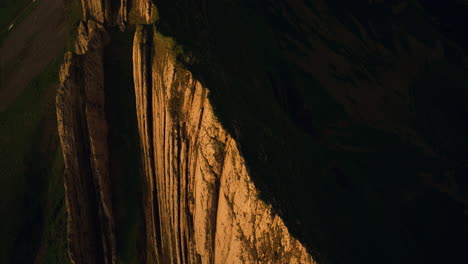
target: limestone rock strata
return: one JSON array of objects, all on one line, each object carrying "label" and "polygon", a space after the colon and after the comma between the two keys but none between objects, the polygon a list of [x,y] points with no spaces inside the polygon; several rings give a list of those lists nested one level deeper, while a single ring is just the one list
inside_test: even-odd
[{"label": "limestone rock strata", "polygon": [[60,87],[57,93],[56,103],[59,134],[62,146],[65,166],[65,192],[68,215],[68,236],[70,257],[73,263],[116,263],[116,252],[114,228],[114,221],[112,212],[110,192],[109,159],[107,140],[108,129],[104,109],[105,103],[104,92],[103,47],[107,38],[107,34],[103,27],[94,21],[80,23],[76,46],[76,55],[70,52],[66,53],[64,62],[60,71]]},{"label": "limestone rock strata", "polygon": [[83,13],[83,18],[85,21],[89,20],[93,20],[103,25],[110,26],[117,25],[121,31],[124,31],[128,22],[136,24],[147,24],[155,22],[158,15],[157,10],[154,4],[151,0],[135,0],[131,1],[125,0],[112,0],[114,1],[106,0],[81,0],[81,2]]},{"label": "limestone rock strata", "polygon": [[127,0],[121,0],[120,3],[119,11],[117,19],[117,24],[122,32],[123,30],[124,32],[126,24],[128,20],[128,9]]},{"label": "limestone rock strata", "polygon": [[78,27],[77,32],[77,37],[75,43],[75,52],[80,55],[86,54],[89,49],[100,49],[102,45],[108,42],[108,37],[104,27],[100,24],[90,19],[88,22],[81,21]]},{"label": "limestone rock strata", "polygon": [[94,20],[102,24],[106,24],[111,22],[112,20],[110,14],[111,16],[111,5],[111,1],[107,0],[81,0],[82,7],[83,11],[83,16],[84,20]]},{"label": "limestone rock strata", "polygon": [[145,209],[147,244],[147,263],[278,263],[299,264],[314,263],[311,257],[300,243],[290,235],[282,220],[272,212],[271,207],[259,199],[257,191],[251,180],[242,157],[233,138],[225,131],[215,116],[208,97],[209,91],[192,78],[192,74],[176,63],[176,48],[173,42],[157,33],[152,27],[138,27],[134,38],[133,63],[138,122],[146,180],[144,205]]},{"label": "limestone rock strata", "polygon": [[154,23],[156,20],[158,16],[156,7],[151,0],[134,0],[136,1],[132,1],[132,4],[130,14],[130,21],[131,23],[142,24],[147,24]]}]

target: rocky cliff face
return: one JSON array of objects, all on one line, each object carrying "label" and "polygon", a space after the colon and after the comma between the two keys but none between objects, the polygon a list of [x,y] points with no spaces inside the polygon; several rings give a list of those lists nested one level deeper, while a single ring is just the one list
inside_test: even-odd
[{"label": "rocky cliff face", "polygon": [[104,109],[104,81],[102,52],[107,39],[106,31],[100,23],[90,20],[86,22],[81,22],[78,29],[78,35],[76,43],[76,54],[69,52],[65,55],[65,59],[60,72],[60,79],[61,85],[58,91],[56,100],[58,127],[63,151],[65,167],[65,184],[68,219],[69,250],[71,260],[76,263],[116,263],[116,255],[114,225],[110,193],[110,178],[108,164],[107,125]]},{"label": "rocky cliff face", "polygon": [[[143,263],[315,263],[298,240],[291,236],[281,218],[273,212],[272,208],[260,199],[235,140],[223,127],[215,115],[209,97],[209,93],[176,58],[180,49],[171,39],[164,37],[152,26],[137,25],[133,42],[133,70],[138,126],[140,137],[142,165],[145,179],[143,188],[144,232]],[[147,24],[154,21],[157,15],[155,7],[150,0],[131,1],[132,6],[127,6],[127,1],[122,0],[119,6],[111,6],[109,1],[82,1],[84,20],[79,26],[74,53],[67,53],[60,72],[61,86],[57,95],[57,117],[66,170],[65,177],[70,258],[75,263],[119,263],[119,252],[116,246],[119,235],[116,231],[113,209],[111,183],[113,179],[109,166],[108,123],[105,110],[106,102],[106,78],[103,67],[103,52],[109,40],[108,28],[117,25],[123,30],[128,23]]]},{"label": "rocky cliff face", "polygon": [[[467,127],[467,60],[459,45],[447,39],[447,34],[438,30],[424,6],[428,1],[405,0],[391,1],[288,0],[234,1],[198,0],[155,0],[159,13],[158,29],[165,34],[173,36],[191,58],[185,62],[198,81],[210,89],[210,97],[219,120],[235,138],[262,198],[270,202],[289,228],[321,263],[425,263],[456,262],[467,257],[460,252],[468,245],[466,179],[468,154]],[[456,28],[464,28],[461,15],[455,16]],[[455,1],[445,1],[440,8]]]},{"label": "rocky cliff face", "polygon": [[139,129],[143,151],[146,180],[145,211],[148,240],[148,263],[259,263],[313,263],[312,259],[298,241],[290,236],[282,220],[272,212],[271,207],[259,199],[258,192],[252,182],[234,139],[227,133],[215,116],[208,95],[209,91],[193,78],[190,72],[176,62],[176,47],[171,40],[162,36],[151,27],[138,27],[134,41],[134,69],[135,91],[137,100]]},{"label": "rocky cliff face", "polygon": [[[153,0],[113,1],[82,1],[84,20],[80,25],[74,53],[67,53],[61,73],[62,84],[57,97],[57,113],[66,166],[65,182],[69,217],[70,256],[77,263],[114,263],[120,261],[126,236],[122,231],[122,190],[116,193],[115,184],[122,175],[117,164],[126,158],[114,159],[116,150],[126,147],[114,143],[113,124],[130,120],[123,110],[117,114],[107,109],[110,104],[116,109],[122,106],[111,99],[122,78],[112,67],[112,57],[128,56],[128,61],[116,60],[134,68],[127,89],[135,95],[135,124],[138,128],[141,165],[144,183],[141,187],[142,220],[138,238],[139,257],[134,262],[161,263],[313,263],[310,252],[318,263],[454,263],[466,257],[463,253],[468,244],[468,205],[466,176],[468,172],[467,105],[468,89],[466,43],[439,29],[424,7],[417,0],[379,1],[298,0],[284,1]],[[124,43],[128,49],[116,50],[114,43]],[[126,135],[120,135],[122,144],[132,144]],[[454,20],[449,22],[450,28],[463,28]],[[133,182],[136,176],[128,173],[126,182]],[[116,27],[130,34],[115,35]],[[128,74],[133,70],[125,68],[120,74]]]}]

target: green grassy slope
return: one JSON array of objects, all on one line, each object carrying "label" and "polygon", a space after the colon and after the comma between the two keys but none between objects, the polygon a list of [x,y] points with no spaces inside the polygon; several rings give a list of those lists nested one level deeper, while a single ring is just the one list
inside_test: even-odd
[{"label": "green grassy slope", "polygon": [[[2,217],[0,221],[0,263],[69,263],[66,235],[66,214],[63,184],[63,160],[57,130],[55,107],[55,95],[58,84],[58,71],[62,60],[61,56],[50,62],[46,69],[35,78],[13,104],[0,114],[0,213]],[[81,15],[79,1],[66,0],[65,10],[67,27],[69,32],[67,49],[73,49],[74,31]],[[1,24],[8,23],[8,19],[15,17],[19,9],[31,1],[1,1]],[[17,69],[21,67],[22,59],[20,58],[11,69]]]},{"label": "green grassy slope", "polygon": [[0,134],[0,163],[1,199],[2,203],[0,208],[2,217],[1,233],[5,234],[0,239],[1,246],[0,263],[26,263],[33,260],[39,250],[48,259],[58,258],[62,264],[66,254],[66,227],[62,179],[63,175],[63,166],[56,127],[55,114],[55,90],[58,84],[57,76],[59,61],[53,61],[42,74],[37,77],[11,107],[0,114],[1,125]]}]

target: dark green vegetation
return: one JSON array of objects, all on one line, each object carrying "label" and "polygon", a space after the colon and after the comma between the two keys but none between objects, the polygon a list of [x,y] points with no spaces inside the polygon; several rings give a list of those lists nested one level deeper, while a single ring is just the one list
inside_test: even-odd
[{"label": "dark green vegetation", "polygon": [[[366,1],[327,1],[328,9],[321,9],[310,0],[286,1],[173,1],[155,0],[159,13],[158,30],[176,39],[185,49],[180,59],[210,91],[216,114],[237,141],[263,199],[272,204],[294,235],[298,237],[320,263],[462,263],[468,238],[467,194],[468,128],[468,93],[467,66],[462,64],[460,43],[450,41],[445,32],[431,22],[429,13],[416,1],[399,1],[408,3],[399,14],[392,11],[398,1],[370,4]],[[399,42],[409,54],[420,52],[412,49],[409,36],[432,48],[441,39],[447,54],[436,62],[412,58],[421,70],[411,77],[401,77],[410,101],[404,116],[411,117],[410,121],[398,120],[392,124],[379,127],[350,111],[349,104],[365,111],[361,114],[376,121],[386,121],[386,111],[393,112],[390,103],[380,112],[366,106],[366,95],[378,92],[389,99],[398,88],[384,83],[385,90],[379,91],[382,82],[392,81],[382,77],[385,73],[402,71],[397,62],[407,57],[396,48]],[[342,84],[324,80],[320,68],[345,68],[348,62],[354,67],[346,72],[348,77],[332,76]],[[389,51],[390,55],[368,49],[377,43]],[[370,40],[365,39],[354,21],[359,21]],[[344,29],[362,42],[339,35]],[[354,83],[355,90],[345,90],[346,82]],[[405,135],[405,129],[416,131],[414,137]],[[365,88],[363,80],[374,83],[374,87]],[[366,69],[369,74],[361,74],[355,69]],[[337,63],[331,56],[342,58]],[[327,58],[319,53],[330,54]]]},{"label": "dark green vegetation", "polygon": [[[55,95],[58,84],[58,72],[62,59],[57,58],[50,62],[46,69],[33,80],[19,97],[4,111],[0,113],[0,214],[2,218],[0,229],[0,263],[69,263],[68,257],[66,233],[66,214],[63,184],[63,160],[57,130],[55,107]],[[6,0],[1,3],[1,26],[10,21],[29,1],[12,1]],[[81,13],[78,1],[66,1],[67,29],[71,32],[76,26]],[[25,54],[21,56],[11,65],[5,65],[5,71],[11,71],[21,69]],[[75,35],[69,34],[70,43]],[[26,16],[29,12],[23,11],[22,15]]]},{"label": "dark green vegetation", "polygon": [[63,162],[57,134],[55,116],[55,90],[58,84],[58,71],[59,61],[53,61],[42,74],[35,79],[13,105],[0,114],[0,173],[1,203],[0,207],[2,218],[0,246],[0,263],[31,263],[35,261],[39,263],[67,263],[66,240],[66,217],[63,186]]},{"label": "dark green vegetation", "polygon": [[106,96],[106,112],[109,125],[110,167],[110,175],[112,175],[112,194],[113,208],[116,220],[117,250],[121,263],[140,263],[143,258],[144,249],[142,240],[143,220],[142,200],[143,181],[140,162],[139,146],[136,115],[135,98],[133,80],[132,57],[133,29],[128,29],[123,33],[114,28],[110,33],[111,40],[109,45],[105,47],[104,61]]}]

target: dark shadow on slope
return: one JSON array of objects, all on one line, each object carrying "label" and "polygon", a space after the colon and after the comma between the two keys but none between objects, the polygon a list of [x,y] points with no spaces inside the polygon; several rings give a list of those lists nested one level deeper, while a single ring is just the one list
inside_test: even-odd
[{"label": "dark shadow on slope", "polygon": [[1,137],[4,141],[0,142],[1,169],[0,171],[2,191],[1,199],[2,225],[7,232],[3,233],[0,242],[5,251],[0,253],[0,261],[7,263],[67,263],[68,259],[66,239],[66,227],[63,182],[63,167],[55,117],[55,95],[58,79],[57,75],[59,62],[55,61],[47,67],[46,71],[32,81],[23,94],[4,112],[0,116],[4,123],[0,131]]},{"label": "dark shadow on slope", "polygon": [[139,147],[138,127],[136,117],[135,96],[134,92],[132,60],[133,29],[128,29],[123,33],[114,28],[110,30],[111,43],[105,47],[104,62],[106,97],[106,113],[109,126],[110,175],[112,175],[112,194],[113,208],[116,220],[117,246],[119,258],[125,263],[140,263],[144,252],[143,247],[138,244],[143,239],[140,228],[143,224],[142,193],[143,176],[141,170]]},{"label": "dark shadow on slope", "polygon": [[[349,113],[343,104],[329,92],[344,93],[343,88],[319,82],[314,74],[315,65],[329,66],[329,59],[319,57],[320,52],[347,58],[358,68],[363,64],[372,71],[383,73],[387,69],[374,67],[385,59],[369,52],[365,61],[354,60],[363,54],[354,53],[348,46],[351,40],[333,36],[334,23],[343,23],[356,37],[359,33],[348,21],[352,18],[362,22],[369,36],[391,52],[394,60],[400,59],[395,47],[395,41],[405,42],[401,37],[405,34],[411,34],[431,48],[440,35],[417,6],[412,4],[402,16],[394,16],[389,5],[372,5],[365,1],[354,1],[344,5],[339,1],[329,1],[328,11],[322,11],[310,1],[301,0],[281,1],[173,1],[155,0],[161,18],[157,28],[165,34],[173,36],[184,47],[185,57],[180,58],[194,74],[210,91],[216,114],[223,124],[236,139],[255,183],[260,190],[262,198],[273,205],[293,234],[299,238],[320,263],[456,263],[465,258],[462,248],[468,245],[466,201],[466,183],[462,176],[468,173],[466,165],[468,158],[463,150],[468,140],[459,135],[466,135],[468,131],[458,100],[466,101],[467,95],[458,87],[467,87],[468,81],[462,78],[466,71],[449,58],[442,58],[444,63],[439,70],[422,70],[420,75],[403,81],[413,88],[409,92],[417,110],[414,125],[421,140],[428,143],[436,152],[431,152],[396,132],[377,128]],[[315,26],[301,20],[300,13],[309,10],[318,16]],[[425,94],[425,80],[432,83],[434,94]],[[314,52],[318,53],[306,64],[301,62],[300,58]],[[437,104],[437,111],[450,118],[439,119],[433,107],[434,99]],[[447,182],[449,177],[454,179],[455,191]],[[394,34],[393,28],[397,28],[404,33]],[[461,86],[452,82],[453,78],[460,80]],[[424,69],[426,61],[420,61],[420,67]],[[454,76],[445,75],[446,71],[452,72]],[[429,75],[439,81],[431,82]]]}]

